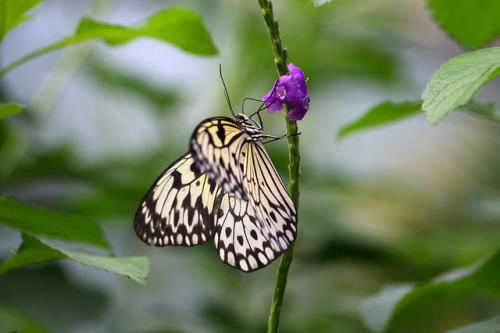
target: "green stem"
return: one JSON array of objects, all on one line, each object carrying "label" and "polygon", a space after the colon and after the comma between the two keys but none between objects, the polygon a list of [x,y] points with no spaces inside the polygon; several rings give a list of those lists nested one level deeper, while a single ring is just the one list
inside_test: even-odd
[{"label": "green stem", "polygon": [[[298,128],[296,121],[290,121],[288,115],[290,109],[286,104],[285,109],[285,115],[289,147],[289,172],[290,182],[288,187],[291,198],[298,210],[299,200],[300,158]],[[278,331],[280,316],[282,309],[289,268],[293,259],[293,255],[294,243],[289,250],[283,254],[278,271],[275,290],[273,296],[273,300],[268,323],[268,333],[274,333]],[[258,0],[267,29],[272,43],[272,47],[275,58],[275,66],[280,76],[288,74],[287,61],[287,54],[285,49],[283,49],[279,32],[278,23],[273,14],[272,5],[271,0]]]},{"label": "green stem", "polygon": [[0,77],[4,76],[6,74],[12,70],[25,63],[39,56],[52,51],[58,49],[62,47],[60,42],[55,43],[48,46],[33,52],[15,61],[6,67],[1,70],[0,71]]}]

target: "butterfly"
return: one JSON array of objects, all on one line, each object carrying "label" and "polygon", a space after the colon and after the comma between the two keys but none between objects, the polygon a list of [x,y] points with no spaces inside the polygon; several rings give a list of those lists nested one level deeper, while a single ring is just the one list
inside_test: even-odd
[{"label": "butterfly", "polygon": [[296,209],[284,184],[263,145],[265,138],[278,138],[263,134],[263,126],[244,114],[234,115],[234,119],[226,117],[215,117],[204,120],[196,128],[191,137],[189,151],[174,162],[162,173],[146,194],[135,215],[134,228],[138,237],[147,244],[161,247],[166,246],[195,246],[203,244],[213,237],[219,256],[224,263],[245,272],[251,272],[265,267],[290,248],[297,236],[297,214]]}]

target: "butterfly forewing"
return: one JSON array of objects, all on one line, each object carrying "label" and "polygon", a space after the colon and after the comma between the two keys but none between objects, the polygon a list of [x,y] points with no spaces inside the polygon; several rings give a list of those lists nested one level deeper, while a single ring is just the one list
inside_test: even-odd
[{"label": "butterfly forewing", "polygon": [[201,171],[206,173],[209,177],[213,179],[222,187],[225,192],[234,193],[237,198],[247,200],[247,194],[242,185],[239,179],[239,166],[236,162],[239,160],[241,147],[244,141],[243,138],[248,135],[241,129],[240,125],[230,118],[222,117],[217,117],[208,119],[200,124],[195,130],[192,136],[191,143],[191,150]]},{"label": "butterfly forewing", "polygon": [[193,246],[205,243],[213,234],[213,215],[214,203],[220,190],[216,183],[201,172],[196,166],[190,153],[187,153],[166,169],[147,193],[136,214],[134,222],[134,226],[137,236],[148,244],[156,246]]}]

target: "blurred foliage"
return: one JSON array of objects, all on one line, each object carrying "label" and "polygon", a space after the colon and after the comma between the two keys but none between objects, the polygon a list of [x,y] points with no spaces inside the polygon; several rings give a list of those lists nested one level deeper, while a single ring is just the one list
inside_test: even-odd
[{"label": "blurred foliage", "polygon": [[484,46],[500,35],[500,3],[495,0],[486,0],[467,2],[458,2],[451,0],[429,0],[429,7],[438,23],[455,39],[467,47],[472,49]]},{"label": "blurred foliage", "polygon": [[118,258],[107,256],[99,256],[86,251],[70,251],[60,247],[53,245],[46,241],[42,241],[26,233],[22,234],[23,241],[17,252],[10,257],[10,258],[0,265],[0,275],[4,274],[10,270],[29,265],[60,259],[68,258],[77,262],[113,273],[125,276],[139,283],[144,284],[149,272],[149,263],[147,259],[139,257]]},{"label": "blurred foliage", "polygon": [[43,209],[8,198],[0,197],[0,220],[5,224],[21,231],[60,239],[68,241],[82,242],[106,249],[110,249],[98,224],[91,220],[74,216],[58,214],[50,210]]},{"label": "blurred foliage", "polygon": [[[383,102],[375,106],[369,110],[359,118],[350,123],[343,126],[338,133],[338,138],[342,139],[349,135],[357,132],[388,125],[392,123],[414,115],[423,114],[422,105],[422,101],[406,101],[397,103],[389,102]],[[458,109],[468,112],[469,114],[484,118],[496,122],[500,122],[500,114],[492,103],[487,104],[483,104],[469,98],[473,95],[469,95],[464,99],[469,101],[464,105],[460,105]],[[436,123],[446,116],[446,113],[442,112],[438,115],[429,115]],[[455,107],[446,107],[448,112],[455,110]],[[434,99],[432,100],[438,104],[443,103],[443,101],[438,102]]]},{"label": "blurred foliage", "polygon": [[25,315],[24,313],[15,309],[5,306],[0,306],[0,323],[2,324],[2,328],[7,332],[19,332],[42,333],[48,333],[49,331],[41,325],[34,320]]},{"label": "blurred foliage", "polygon": [[0,76],[4,75],[8,72],[29,60],[51,51],[78,44],[91,40],[101,40],[110,46],[117,46],[128,43],[133,40],[142,37],[156,38],[164,42],[170,43],[178,47],[187,52],[200,55],[217,55],[217,50],[211,39],[209,34],[204,26],[200,16],[196,13],[186,8],[172,8],[159,12],[143,21],[137,23],[128,27],[99,22],[87,17],[81,19],[73,36],[70,36],[27,55],[1,70]]},{"label": "blurred foliage", "polygon": [[454,330],[448,331],[445,333],[493,333],[498,332],[498,328],[500,324],[500,317],[497,316],[490,319],[468,325]]},{"label": "blurred foliage", "polygon": [[[470,310],[468,302],[475,299],[479,302],[484,302],[484,306],[475,310],[477,316],[489,318],[500,310],[500,300],[487,294],[500,294],[500,278],[497,273],[500,269],[500,251],[486,260],[469,267],[447,272],[435,278],[428,283],[416,285],[412,284],[402,284],[387,286],[383,291],[373,298],[363,302],[363,315],[366,323],[376,332],[420,332],[424,330],[430,332],[442,332],[447,322],[454,321],[458,324],[463,320],[456,316],[457,312],[466,315]],[[422,323],[422,317],[428,318]]]},{"label": "blurred foliage", "polygon": [[30,17],[24,14],[31,9],[39,4],[42,0],[27,0],[23,1],[9,0],[2,0],[0,3],[0,18],[2,23],[0,26],[0,44],[7,33],[21,23]]},{"label": "blurred foliage", "polygon": [[374,107],[359,119],[350,124],[345,125],[338,133],[338,137],[342,138],[351,133],[369,128],[387,124],[413,115],[422,110],[422,103],[418,101],[416,102],[405,102],[399,103],[385,102]]},{"label": "blurred foliage", "polygon": [[1,104],[0,107],[0,119],[6,117],[13,115],[19,112],[24,108],[23,106],[12,103],[8,104]]},{"label": "blurred foliage", "polygon": [[163,112],[168,108],[174,108],[178,102],[178,93],[174,91],[166,89],[139,77],[114,68],[108,64],[94,62],[90,62],[87,66],[87,74],[98,84],[108,91],[111,92],[115,91],[126,94],[132,94],[151,104],[152,107],[159,112]]},{"label": "blurred foliage", "polygon": [[[140,201],[155,178],[174,160],[187,150],[189,137],[198,116],[229,115],[219,80],[218,63],[223,63],[224,77],[233,101],[263,95],[277,77],[272,61],[269,41],[256,3],[239,1],[224,2],[215,1],[186,3],[202,16],[222,57],[213,62],[197,57],[188,60],[215,74],[206,83],[199,72],[193,81],[166,86],[128,58],[125,66],[117,60],[121,53],[94,52],[81,68],[74,81],[84,78],[85,84],[73,86],[60,97],[67,118],[62,119],[55,104],[52,116],[36,122],[38,106],[16,91],[16,70],[5,77],[0,87],[2,101],[28,105],[25,111],[0,120],[0,162],[2,194],[30,204],[97,222],[104,232],[107,241],[119,256],[149,256],[152,268],[146,286],[65,260],[15,269],[0,277],[0,327],[23,332],[23,325],[31,325],[41,332],[255,332],[265,330],[277,264],[251,274],[238,273],[220,262],[212,244],[196,248],[149,249],[133,233],[132,220]],[[366,174],[330,162],[333,150],[348,146],[352,157],[362,154],[352,142],[358,139],[364,147],[377,138],[374,132],[348,137],[340,146],[333,140],[337,127],[357,118],[354,107],[340,109],[336,103],[346,87],[355,89],[355,98],[342,105],[352,104],[365,97],[356,88],[363,85],[381,95],[369,104],[383,106],[386,91],[403,91],[417,100],[423,88],[413,83],[416,69],[404,55],[412,50],[438,67],[428,54],[430,48],[441,49],[451,58],[457,51],[432,39],[428,21],[414,21],[416,1],[377,0],[369,5],[364,1],[338,0],[316,9],[311,1],[274,2],[289,60],[304,70],[313,101],[308,116],[299,124],[304,157],[325,147],[319,160],[303,159],[299,232],[282,318],[283,332],[370,332],[360,314],[360,304],[386,286],[404,282],[410,294],[435,289],[435,277],[454,268],[466,266],[498,251],[499,228],[500,168],[498,127],[485,121],[452,116],[432,133],[421,127],[410,127],[398,137],[381,141],[383,146],[394,146],[417,130],[417,140],[406,148],[414,158],[407,161],[395,151],[394,159],[404,172],[395,173],[390,168]],[[498,307],[498,292],[467,285],[468,293],[448,298],[448,288],[458,288],[452,283],[410,306],[416,317],[402,315],[393,328],[405,332],[433,329],[442,332],[489,318]],[[88,109],[85,119],[90,125],[89,135],[58,136],[50,122],[71,122],[72,112],[81,105]],[[288,157],[285,141],[265,146],[286,183]],[[19,247],[23,239],[10,227],[0,226],[1,260],[8,262],[7,246]],[[118,141],[122,148],[118,154],[110,150],[90,154],[83,149],[93,138],[99,146]],[[128,147],[123,133],[156,137],[156,141],[143,143],[140,149]],[[133,23],[141,19],[133,4],[117,1],[117,13],[125,9]],[[265,127],[280,134],[282,117],[263,115]],[[436,154],[423,154],[430,147],[416,145],[443,129],[443,135],[433,143]],[[55,8],[44,2],[33,15],[50,21]],[[154,65],[153,73],[165,66],[190,66],[168,59]],[[162,9],[154,6],[179,4],[173,1],[148,3],[149,15]],[[318,145],[313,134],[324,128],[327,145]],[[500,276],[500,268],[491,265],[486,277]],[[1,51],[7,54],[13,45],[7,35]],[[493,108],[478,107],[476,114],[493,114]],[[147,47],[135,41],[127,46],[131,51],[138,44],[142,55]],[[27,24],[18,26],[32,36],[34,27]],[[120,120],[130,123],[123,132],[117,130]],[[392,122],[383,129],[389,131],[403,125]],[[428,304],[443,304],[439,310],[432,311]],[[426,48],[423,38],[429,38],[432,47]],[[419,16],[431,16],[425,10]],[[56,248],[60,245],[43,240]],[[331,118],[344,113],[345,118]]]}]

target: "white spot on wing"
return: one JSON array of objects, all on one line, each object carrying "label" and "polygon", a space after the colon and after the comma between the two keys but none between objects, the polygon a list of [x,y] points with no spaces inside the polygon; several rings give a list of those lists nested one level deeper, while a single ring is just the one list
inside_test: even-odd
[{"label": "white spot on wing", "polygon": [[254,257],[255,256],[250,255],[249,257],[248,255],[248,261],[250,265],[250,266],[252,269],[256,269],[258,267],[258,263]]},{"label": "white spot on wing", "polygon": [[241,259],[239,263],[240,267],[243,271],[248,271],[248,266],[245,260],[243,259]]},{"label": "white spot on wing", "polygon": [[232,252],[228,252],[228,256],[227,261],[231,266],[235,266],[236,263],[235,260],[234,254]]}]

